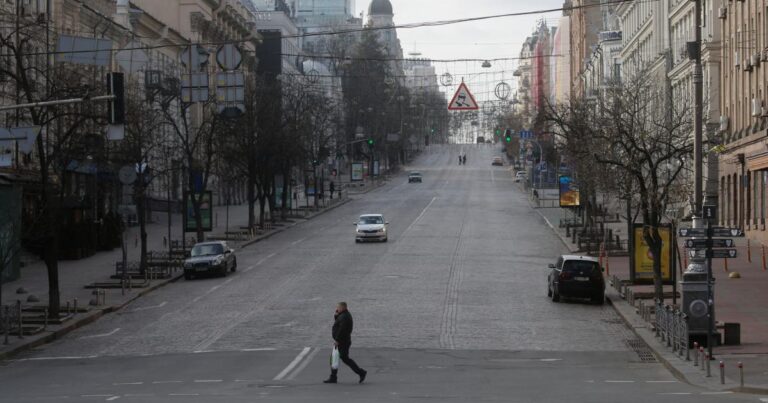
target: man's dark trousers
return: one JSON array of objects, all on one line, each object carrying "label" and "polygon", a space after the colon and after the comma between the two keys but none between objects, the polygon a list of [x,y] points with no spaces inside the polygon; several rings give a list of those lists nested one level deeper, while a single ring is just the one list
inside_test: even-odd
[{"label": "man's dark trousers", "polygon": [[[364,372],[356,363],[356,362],[349,357],[349,353],[351,344],[339,344],[338,347],[339,352],[340,360],[354,371],[358,376],[362,376]],[[337,379],[338,370],[332,370],[331,378],[335,380]]]}]

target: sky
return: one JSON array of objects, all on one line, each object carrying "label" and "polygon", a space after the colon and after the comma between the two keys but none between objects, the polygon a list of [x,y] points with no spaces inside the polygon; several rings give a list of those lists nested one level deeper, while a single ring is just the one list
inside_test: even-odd
[{"label": "sky", "polygon": [[[421,57],[433,59],[453,59],[472,58],[489,59],[519,56],[520,49],[526,37],[532,33],[538,21],[543,19],[551,26],[556,25],[562,12],[554,13],[502,18],[436,27],[405,29],[397,29],[406,57],[413,52],[421,53]],[[540,0],[536,1],[512,0],[391,0],[395,15],[395,24],[401,24],[465,18],[550,9],[562,7],[564,0]],[[495,99],[492,93],[496,85],[502,81],[514,84],[512,73],[517,65],[515,61],[494,62],[492,69],[482,69],[481,63],[469,62],[435,63],[439,75],[447,72],[451,73],[456,81],[461,81],[462,76],[479,101],[487,99]],[[370,0],[357,0],[358,13],[367,11]]]}]

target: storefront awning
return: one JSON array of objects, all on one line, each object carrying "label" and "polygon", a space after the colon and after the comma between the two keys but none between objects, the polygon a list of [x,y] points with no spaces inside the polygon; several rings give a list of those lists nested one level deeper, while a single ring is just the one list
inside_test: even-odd
[{"label": "storefront awning", "polygon": [[764,153],[760,154],[747,157],[747,166],[750,171],[763,171],[768,170],[768,153]]}]

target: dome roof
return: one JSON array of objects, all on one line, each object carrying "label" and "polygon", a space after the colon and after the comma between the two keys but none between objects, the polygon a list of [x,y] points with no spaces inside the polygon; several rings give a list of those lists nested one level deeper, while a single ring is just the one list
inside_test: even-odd
[{"label": "dome roof", "polygon": [[368,10],[368,15],[393,15],[393,8],[391,2],[388,0],[372,0]]}]

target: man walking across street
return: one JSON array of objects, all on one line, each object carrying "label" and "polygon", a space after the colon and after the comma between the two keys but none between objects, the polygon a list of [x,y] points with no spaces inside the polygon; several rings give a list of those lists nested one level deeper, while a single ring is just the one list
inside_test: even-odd
[{"label": "man walking across street", "polygon": [[[337,305],[334,317],[335,320],[332,329],[332,336],[336,347],[339,351],[339,356],[340,360],[359,376],[359,383],[363,383],[366,378],[367,372],[361,368],[349,357],[349,353],[351,345],[351,336],[353,329],[353,319],[350,313],[346,302],[340,302]],[[331,376],[323,383],[337,383],[338,369],[332,369]]]}]

